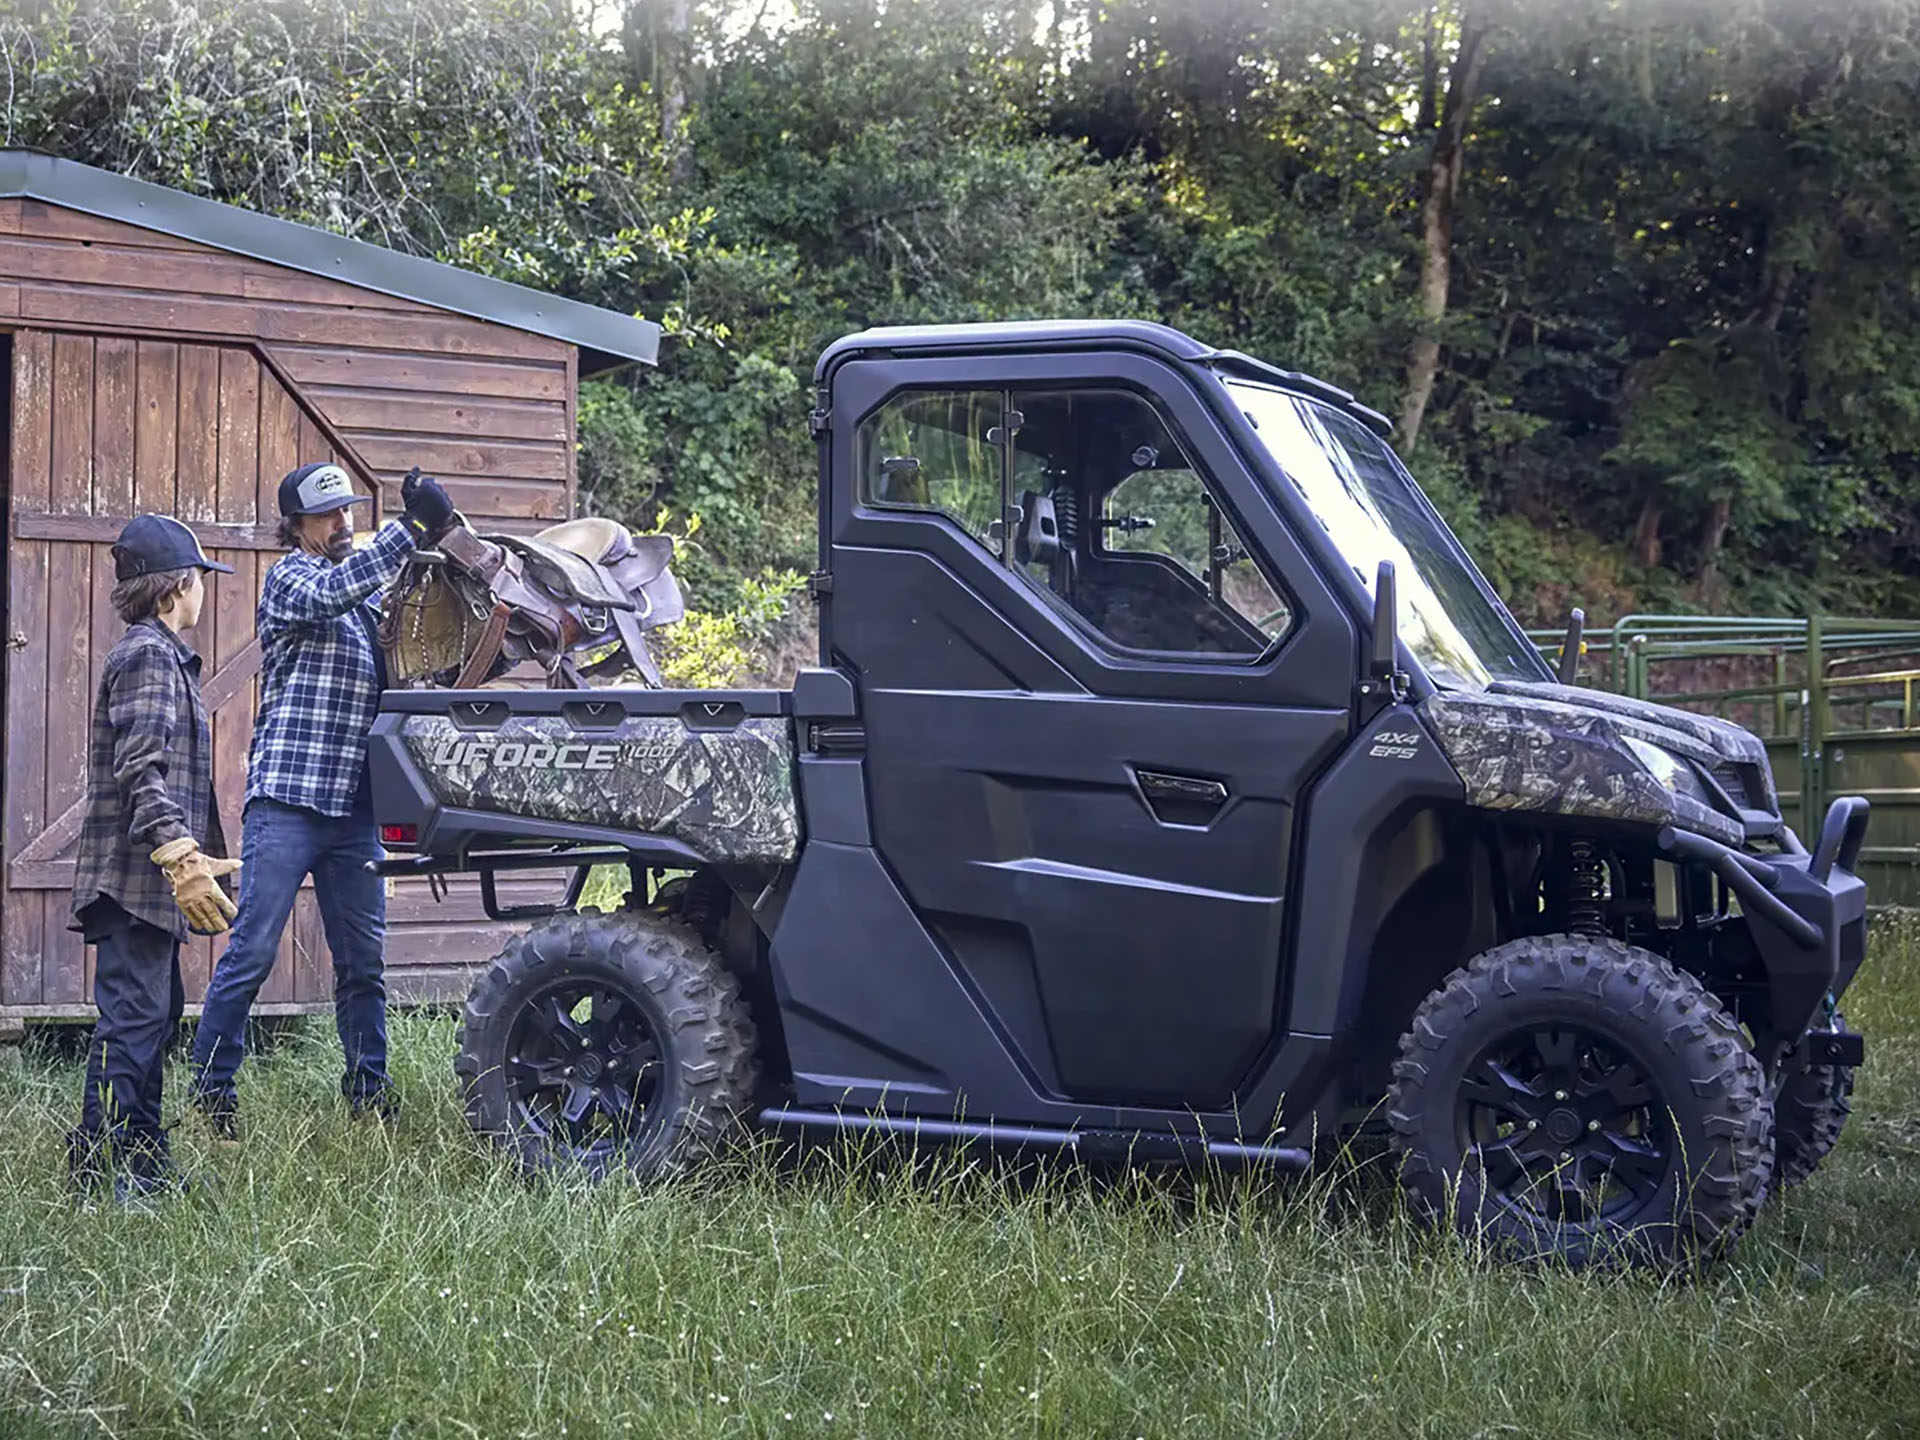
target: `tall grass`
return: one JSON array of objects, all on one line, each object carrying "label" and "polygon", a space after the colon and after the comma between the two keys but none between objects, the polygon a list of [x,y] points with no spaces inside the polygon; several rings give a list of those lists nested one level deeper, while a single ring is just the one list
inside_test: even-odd
[{"label": "tall grass", "polygon": [[397,1017],[392,1040],[407,1111],[394,1132],[349,1122],[337,1096],[338,1048],[326,1024],[308,1023],[243,1072],[248,1138],[239,1151],[213,1151],[182,1126],[181,1151],[213,1181],[207,1192],[140,1214],[76,1209],[63,1193],[61,1135],[78,1105],[77,1063],[40,1041],[0,1070],[0,1436],[570,1436],[1810,1436],[1920,1433],[1920,948],[1910,927],[1885,927],[1847,1010],[1871,1043],[1852,1126],[1826,1170],[1776,1202],[1730,1261],[1699,1279],[1579,1276],[1501,1269],[1409,1222],[1386,1184],[1361,1174],[1278,1181],[1047,1173],[857,1145],[793,1159],[764,1145],[688,1181],[658,1188],[527,1184],[472,1142],[453,1102],[451,1019]]}]

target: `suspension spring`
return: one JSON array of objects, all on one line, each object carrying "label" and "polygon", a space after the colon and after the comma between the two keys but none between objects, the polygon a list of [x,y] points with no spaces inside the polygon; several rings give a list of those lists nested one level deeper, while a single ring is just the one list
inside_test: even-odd
[{"label": "suspension spring", "polygon": [[1565,908],[1568,930],[1574,934],[1602,936],[1608,934],[1605,922],[1605,870],[1592,842],[1585,839],[1574,839],[1568,843],[1568,869]]}]

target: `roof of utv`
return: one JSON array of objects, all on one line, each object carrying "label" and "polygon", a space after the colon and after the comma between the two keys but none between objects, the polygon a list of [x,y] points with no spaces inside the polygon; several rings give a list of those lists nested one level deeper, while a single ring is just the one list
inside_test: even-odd
[{"label": "roof of utv", "polygon": [[813,374],[817,386],[837,364],[856,355],[877,353],[962,354],[977,351],[1052,351],[1095,348],[1141,350],[1171,361],[1230,371],[1345,407],[1383,435],[1391,431],[1390,421],[1357,401],[1351,393],[1306,374],[1280,369],[1241,352],[1211,347],[1172,327],[1146,321],[1117,319],[1067,320],[1015,321],[871,328],[842,337],[823,350]]}]

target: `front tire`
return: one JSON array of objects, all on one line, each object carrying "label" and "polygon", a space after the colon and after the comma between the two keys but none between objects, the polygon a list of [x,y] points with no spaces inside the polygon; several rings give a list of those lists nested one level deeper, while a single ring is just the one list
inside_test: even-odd
[{"label": "front tire", "polygon": [[1732,1018],[1696,980],[1652,953],[1607,938],[1555,935],[1511,942],[1479,955],[1426,999],[1401,1041],[1388,1108],[1403,1186],[1419,1212],[1518,1259],[1557,1258],[1576,1268],[1619,1261],[1661,1268],[1721,1253],[1747,1227],[1768,1190],[1772,1163],[1772,1107],[1767,1078]]},{"label": "front tire", "polygon": [[621,1166],[643,1179],[673,1174],[712,1149],[754,1096],[756,1033],[733,976],[695,934],[679,924],[630,913],[558,915],[510,941],[474,986],[465,1007],[456,1062],[468,1123],[533,1174],[575,1164],[597,1181]]}]

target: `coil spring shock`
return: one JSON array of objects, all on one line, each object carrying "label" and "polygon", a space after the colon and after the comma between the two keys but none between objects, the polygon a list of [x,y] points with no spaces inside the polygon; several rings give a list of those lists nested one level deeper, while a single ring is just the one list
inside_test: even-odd
[{"label": "coil spring shock", "polygon": [[1585,839],[1572,839],[1568,845],[1568,866],[1565,908],[1570,933],[1602,937],[1608,933],[1605,923],[1605,870],[1592,842]]}]

